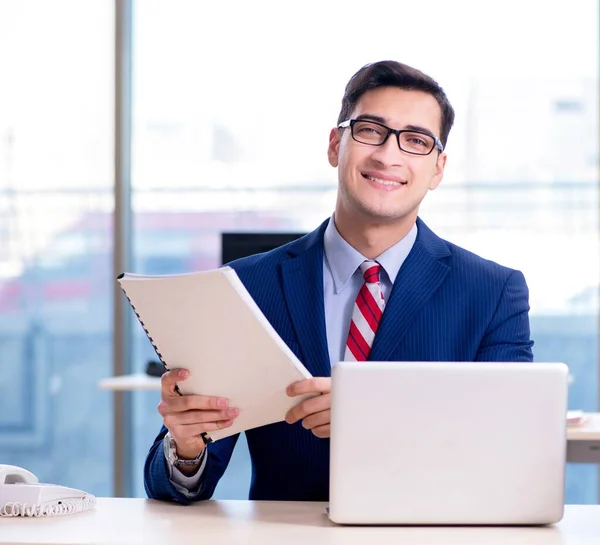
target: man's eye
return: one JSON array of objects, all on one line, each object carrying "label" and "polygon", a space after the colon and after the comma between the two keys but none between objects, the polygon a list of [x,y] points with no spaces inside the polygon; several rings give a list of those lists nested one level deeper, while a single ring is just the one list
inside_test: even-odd
[{"label": "man's eye", "polygon": [[366,136],[381,136],[385,132],[383,128],[376,125],[370,124],[358,124],[355,126],[355,130],[359,135]]},{"label": "man's eye", "polygon": [[404,146],[409,147],[415,149],[428,149],[433,146],[433,141],[430,137],[417,133],[402,133],[402,141]]},{"label": "man's eye", "polygon": [[372,126],[362,126],[358,128],[359,132],[366,134],[374,134],[372,133],[379,134],[380,130]]}]

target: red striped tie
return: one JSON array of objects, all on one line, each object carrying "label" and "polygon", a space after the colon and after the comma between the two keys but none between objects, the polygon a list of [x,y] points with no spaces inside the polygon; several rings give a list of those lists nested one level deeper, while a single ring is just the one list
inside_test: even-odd
[{"label": "red striped tie", "polygon": [[385,305],[380,283],[380,271],[381,267],[377,262],[366,260],[360,266],[365,282],[359,292],[354,305],[345,354],[345,361],[367,361],[377,329],[381,319]]}]

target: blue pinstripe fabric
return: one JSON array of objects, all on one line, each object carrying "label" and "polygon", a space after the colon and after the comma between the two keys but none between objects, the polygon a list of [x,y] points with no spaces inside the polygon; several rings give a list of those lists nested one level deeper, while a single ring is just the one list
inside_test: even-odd
[{"label": "blue pinstripe fabric", "polygon": [[[524,277],[520,272],[483,259],[436,236],[418,219],[418,237],[412,250],[400,270],[389,298],[369,358],[374,361],[533,361],[532,343],[530,339],[528,290]],[[267,253],[242,259],[231,264],[261,309],[282,338],[315,376],[330,376],[323,298],[323,235],[328,219],[315,231],[299,240]],[[329,492],[329,441],[316,438],[297,424],[279,423],[246,432],[253,467],[249,499],[327,501]],[[144,471],[146,492],[152,498],[189,503],[170,483],[162,449],[163,427],[148,454]],[[237,437],[231,437],[209,445],[207,462],[197,500],[210,498],[230,459]]]}]

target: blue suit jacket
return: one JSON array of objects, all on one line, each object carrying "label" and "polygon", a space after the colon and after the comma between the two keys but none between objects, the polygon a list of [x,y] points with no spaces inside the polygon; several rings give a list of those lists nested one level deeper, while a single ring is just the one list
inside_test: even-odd
[{"label": "blue suit jacket", "polygon": [[[388,300],[369,358],[376,361],[532,361],[529,321],[528,289],[522,274],[481,258],[438,237],[419,219],[416,242],[399,272]],[[331,376],[325,325],[323,286],[323,238],[327,220],[315,231],[298,240],[272,251],[239,260],[231,264],[260,308],[278,333],[314,376]],[[252,476],[249,498],[259,500],[298,500],[327,501],[329,494],[329,440],[317,438],[297,424],[291,425],[284,422],[246,431],[252,466]],[[163,426],[148,454],[145,466],[145,487],[148,497],[187,503],[191,501],[176,490],[169,480],[161,442],[167,430]],[[208,445],[208,457],[199,494],[192,501],[210,498],[230,459],[238,436],[232,436]]]}]

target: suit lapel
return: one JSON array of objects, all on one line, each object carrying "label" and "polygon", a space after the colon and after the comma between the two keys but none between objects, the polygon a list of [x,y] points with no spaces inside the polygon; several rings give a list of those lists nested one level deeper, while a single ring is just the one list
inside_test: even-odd
[{"label": "suit lapel", "polygon": [[291,245],[289,252],[292,258],[285,261],[281,264],[283,290],[285,299],[303,357],[303,363],[314,376],[330,376],[331,371],[328,352],[324,307],[323,282],[323,235],[327,221],[322,226],[297,244]]},{"label": "suit lapel", "polygon": [[445,242],[428,229],[422,221],[417,219],[418,236],[412,249],[401,268],[396,278],[374,341],[369,360],[374,361],[386,361],[393,360],[395,351],[419,311],[427,302],[441,285],[449,270],[449,266],[440,260],[451,255]]}]

